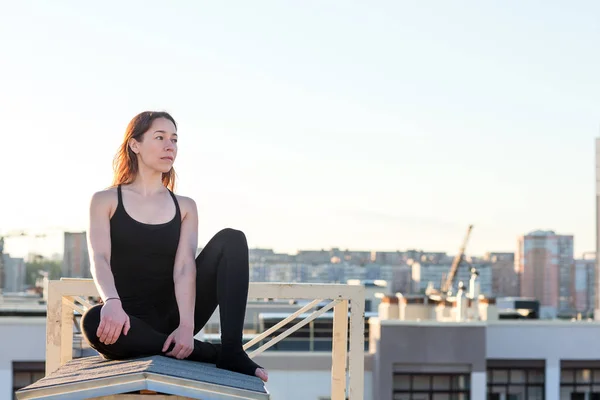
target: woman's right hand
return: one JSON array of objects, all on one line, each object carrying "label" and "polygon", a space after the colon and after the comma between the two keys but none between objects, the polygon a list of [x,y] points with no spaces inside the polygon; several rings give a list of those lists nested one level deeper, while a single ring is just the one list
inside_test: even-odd
[{"label": "woman's right hand", "polygon": [[122,307],[120,299],[111,299],[106,301],[101,310],[101,320],[97,331],[97,335],[100,341],[101,342],[107,345],[114,344],[120,336],[121,332],[126,336],[130,328],[130,320],[128,315],[124,311]]}]

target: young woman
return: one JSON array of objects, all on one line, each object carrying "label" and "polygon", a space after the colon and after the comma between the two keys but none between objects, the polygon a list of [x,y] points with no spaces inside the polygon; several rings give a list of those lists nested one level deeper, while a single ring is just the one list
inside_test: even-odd
[{"label": "young woman", "polygon": [[[250,359],[242,347],[242,334],[248,290],[249,276],[248,244],[242,231],[227,228],[217,233],[196,258],[198,235],[198,217],[196,203],[190,198],[174,194],[175,173],[173,167],[177,154],[177,126],[174,119],[166,112],[142,112],[131,120],[126,130],[123,142],[115,159],[115,174],[112,188],[93,194],[90,205],[89,244],[92,275],[104,303],[88,310],[82,318],[83,332],[91,347],[110,360],[161,354],[179,359],[215,363],[217,367],[259,377],[265,382],[268,378],[267,372]],[[221,328],[221,344],[212,344],[193,339],[219,305]]]}]

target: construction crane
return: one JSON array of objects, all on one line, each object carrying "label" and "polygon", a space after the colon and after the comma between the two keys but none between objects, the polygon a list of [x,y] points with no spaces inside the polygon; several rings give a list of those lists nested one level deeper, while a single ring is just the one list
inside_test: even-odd
[{"label": "construction crane", "polygon": [[460,265],[463,261],[466,247],[472,230],[474,225],[469,225],[468,229],[461,247],[458,254],[455,257],[452,264],[448,275],[442,285],[440,290],[443,295],[446,295],[450,290],[452,286],[458,269]]}]

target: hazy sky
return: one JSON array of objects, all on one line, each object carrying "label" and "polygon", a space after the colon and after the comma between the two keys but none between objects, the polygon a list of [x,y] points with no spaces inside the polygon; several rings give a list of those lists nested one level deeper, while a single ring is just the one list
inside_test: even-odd
[{"label": "hazy sky", "polygon": [[469,223],[475,224],[467,252],[515,251],[517,236],[536,229],[550,229],[575,236],[575,254],[595,249],[594,142],[600,127],[600,3],[593,1],[375,1],[112,1],[40,1],[4,1],[0,6],[0,169],[3,175],[0,200],[0,234],[16,229],[49,233],[46,240],[7,239],[7,251],[18,256],[30,245],[43,252],[62,252],[61,229],[85,230],[90,195],[111,184],[112,159],[130,119],[143,109],[168,110],[179,123],[178,193],[195,198],[200,212],[200,247],[222,227],[233,227],[246,232],[250,245],[294,253],[296,249],[337,247],[370,250],[402,250],[410,248],[456,253]]}]

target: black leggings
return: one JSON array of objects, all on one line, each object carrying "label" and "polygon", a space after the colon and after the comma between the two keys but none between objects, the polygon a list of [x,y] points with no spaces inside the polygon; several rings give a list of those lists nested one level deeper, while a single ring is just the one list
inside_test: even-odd
[{"label": "black leggings", "polygon": [[[221,344],[213,344],[195,340],[194,350],[187,360],[215,363],[218,367],[252,375],[259,366],[250,359],[242,348],[242,334],[248,293],[249,273],[248,247],[245,235],[240,231],[228,228],[221,231],[212,238],[196,259],[196,294],[194,324],[194,336],[198,333],[219,305],[221,329]],[[142,319],[130,315],[130,329],[127,335],[121,334],[115,343],[108,345],[100,342],[97,336],[97,330],[100,323],[101,304],[90,309],[83,315],[81,323],[83,334],[92,347],[107,359],[124,359],[142,356],[163,355],[162,348],[169,335],[155,329]]]}]

